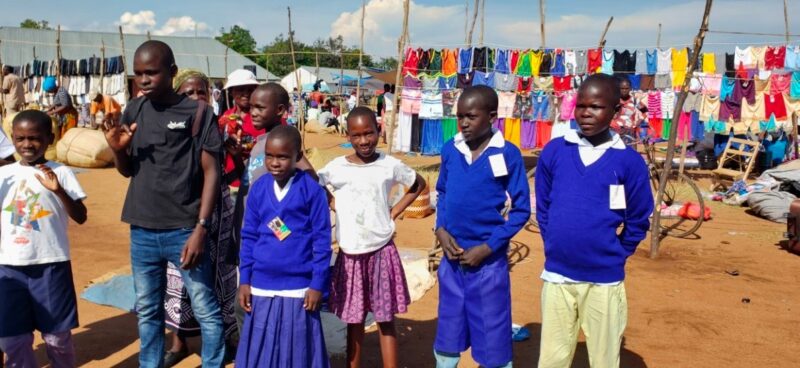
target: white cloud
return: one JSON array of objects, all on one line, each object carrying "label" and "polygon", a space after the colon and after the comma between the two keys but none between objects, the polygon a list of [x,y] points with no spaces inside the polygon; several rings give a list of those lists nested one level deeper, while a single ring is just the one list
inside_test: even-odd
[{"label": "white cloud", "polygon": [[157,27],[156,14],[150,10],[143,10],[136,13],[126,12],[121,15],[119,20],[116,24],[122,26],[123,32],[130,33],[145,33],[149,31],[154,35],[194,35],[196,30],[198,34],[206,35],[209,28],[207,24],[203,22],[198,22],[190,16],[172,17],[159,27]]}]

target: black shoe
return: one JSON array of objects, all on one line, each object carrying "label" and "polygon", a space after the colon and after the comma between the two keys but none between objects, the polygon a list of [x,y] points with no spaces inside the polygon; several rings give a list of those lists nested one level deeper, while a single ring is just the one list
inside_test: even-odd
[{"label": "black shoe", "polygon": [[174,366],[189,356],[188,350],[183,350],[175,352],[171,351],[167,351],[165,355],[164,362],[164,367],[169,368]]}]

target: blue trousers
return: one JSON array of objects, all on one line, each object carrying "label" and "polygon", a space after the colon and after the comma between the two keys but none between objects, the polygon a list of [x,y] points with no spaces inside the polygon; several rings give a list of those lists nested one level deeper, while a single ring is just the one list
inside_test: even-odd
[{"label": "blue trousers", "polygon": [[512,341],[510,280],[507,258],[504,251],[498,251],[485,260],[483,264],[476,268],[462,266],[458,263],[443,259],[438,270],[439,292],[438,324],[434,347],[438,367],[456,367],[458,354],[471,347],[474,360],[484,367],[505,367],[513,360]]},{"label": "blue trousers", "polygon": [[[140,367],[149,368],[161,368],[164,364],[164,332],[165,328],[164,301],[166,289],[166,275],[167,261],[180,266],[181,253],[186,241],[193,232],[193,228],[166,230],[157,230],[131,226],[131,260],[136,296],[135,308],[138,316],[138,327],[141,344],[139,357]],[[202,341],[202,355],[203,367],[222,367],[225,351],[222,316],[213,288],[211,261],[206,252],[200,265],[190,270],[180,270],[195,316],[201,327]]]}]

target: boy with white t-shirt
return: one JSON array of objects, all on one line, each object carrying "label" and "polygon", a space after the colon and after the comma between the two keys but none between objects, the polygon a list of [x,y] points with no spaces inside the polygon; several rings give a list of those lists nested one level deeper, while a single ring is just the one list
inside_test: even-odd
[{"label": "boy with white t-shirt", "polygon": [[20,162],[0,167],[0,210],[0,301],[0,349],[6,352],[9,367],[29,367],[38,366],[32,349],[34,329],[41,331],[51,365],[55,367],[75,367],[75,357],[70,330],[78,326],[77,307],[70,260],[67,233],[68,217],[80,224],[85,223],[87,210],[82,202],[86,195],[69,167],[45,160],[44,154],[53,137],[50,118],[42,111],[28,110],[17,114],[12,123],[12,141],[21,158]]}]

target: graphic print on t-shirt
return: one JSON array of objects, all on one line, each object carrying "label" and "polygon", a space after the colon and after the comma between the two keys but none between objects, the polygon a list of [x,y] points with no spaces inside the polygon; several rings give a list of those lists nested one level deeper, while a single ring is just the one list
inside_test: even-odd
[{"label": "graphic print on t-shirt", "polygon": [[23,245],[27,244],[31,241],[27,235],[33,231],[41,231],[38,220],[51,215],[52,211],[43,208],[39,202],[40,194],[35,192],[28,187],[24,179],[14,191],[11,203],[2,210],[11,213],[11,234],[17,235],[14,240],[15,243]]}]

